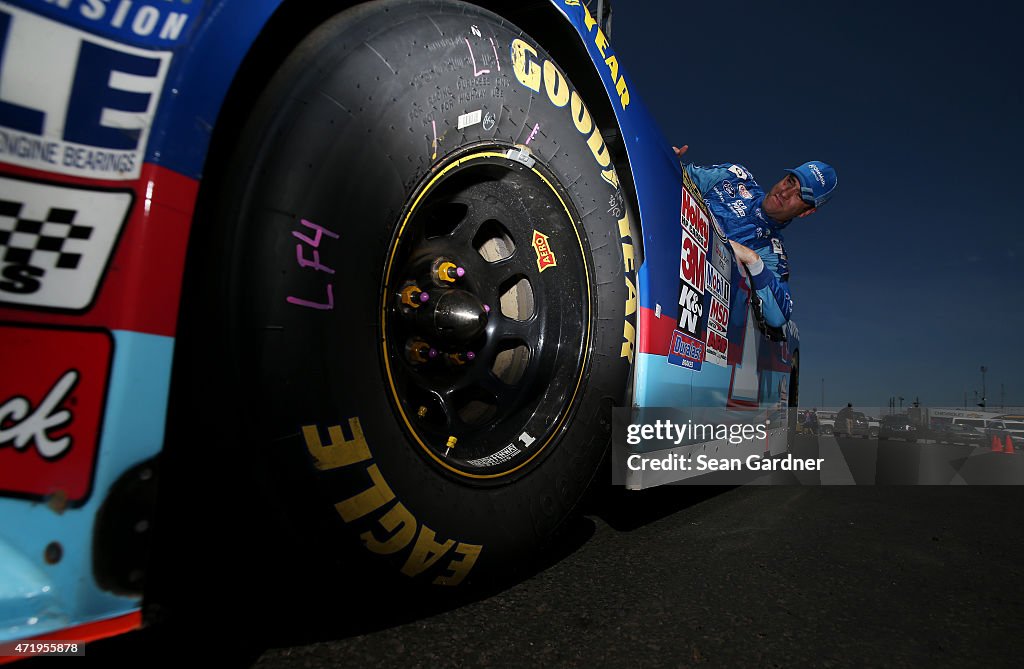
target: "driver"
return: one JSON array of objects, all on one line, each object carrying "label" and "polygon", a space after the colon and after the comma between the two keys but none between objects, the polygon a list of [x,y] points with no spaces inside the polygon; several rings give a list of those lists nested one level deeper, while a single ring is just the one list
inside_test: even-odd
[{"label": "driver", "polygon": [[[820,161],[811,161],[789,170],[788,174],[765,193],[749,171],[741,165],[729,163],[704,167],[688,164],[685,168],[711,211],[722,226],[738,260],[747,267],[761,301],[765,320],[771,327],[781,327],[791,318],[792,302],[788,288],[789,266],[781,232],[793,219],[810,215],[831,198],[837,184],[836,171],[829,165]],[[679,158],[687,151],[688,145],[678,148],[672,147]]]}]

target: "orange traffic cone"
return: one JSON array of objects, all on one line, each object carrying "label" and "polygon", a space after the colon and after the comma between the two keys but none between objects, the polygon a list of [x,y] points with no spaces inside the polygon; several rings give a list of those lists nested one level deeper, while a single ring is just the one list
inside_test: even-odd
[{"label": "orange traffic cone", "polygon": [[1004,449],[1002,443],[997,434],[993,434],[992,438],[991,447],[991,451],[999,453],[1004,452]]},{"label": "orange traffic cone", "polygon": [[1006,440],[1006,444],[1004,452],[1010,454],[1014,454],[1015,452],[1012,437],[1011,435],[1007,435]]}]

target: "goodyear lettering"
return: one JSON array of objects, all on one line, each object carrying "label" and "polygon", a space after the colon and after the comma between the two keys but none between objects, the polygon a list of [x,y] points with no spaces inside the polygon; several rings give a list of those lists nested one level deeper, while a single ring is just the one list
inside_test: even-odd
[{"label": "goodyear lettering", "polygon": [[335,504],[335,509],[345,523],[371,523],[370,527],[359,535],[366,549],[378,555],[393,555],[409,550],[401,570],[406,576],[415,577],[440,564],[441,571],[433,580],[434,584],[452,586],[460,584],[472,570],[482,551],[482,546],[448,539],[439,541],[433,529],[418,521],[415,516],[396,496],[373,459],[372,452],[361,427],[359,417],[348,420],[348,438],[340,425],[327,427],[328,444],[324,445],[321,429],[316,425],[303,426],[301,431],[308,451],[317,469],[323,471],[347,467],[359,467],[365,475],[366,484],[362,491]]},{"label": "goodyear lettering", "polygon": [[617,174],[611,163],[611,157],[600,131],[594,122],[589,111],[576,91],[571,89],[565,76],[552,62],[546,59],[541,63],[536,49],[520,39],[514,39],[509,47],[515,77],[522,85],[535,92],[540,92],[542,83],[549,100],[555,107],[564,108],[568,100],[570,114],[576,128],[581,134],[588,135],[587,144],[602,171],[602,178],[614,188],[618,190],[619,184]]},{"label": "goodyear lettering", "polygon": [[[629,104],[630,98],[627,84],[624,77],[620,78],[618,74],[618,65],[614,55],[609,56],[605,53],[609,45],[607,38],[601,28],[597,28],[594,37],[594,43],[609,69],[610,75],[619,96],[620,106],[624,111]],[[585,26],[588,33],[593,32],[598,22],[590,13],[586,6],[582,5]]]},{"label": "goodyear lettering", "polygon": [[538,231],[534,230],[532,245],[536,254],[538,271],[542,272],[551,267],[557,266],[557,261],[554,253],[551,249],[548,241],[549,237]]},{"label": "goodyear lettering", "polygon": [[637,292],[634,284],[635,274],[635,250],[631,240],[631,235],[628,216],[624,216],[618,223],[624,261],[624,278],[626,290],[625,318],[624,322],[623,341],[620,352],[620,357],[625,357],[631,364],[634,358],[636,338],[635,319],[637,308]]}]

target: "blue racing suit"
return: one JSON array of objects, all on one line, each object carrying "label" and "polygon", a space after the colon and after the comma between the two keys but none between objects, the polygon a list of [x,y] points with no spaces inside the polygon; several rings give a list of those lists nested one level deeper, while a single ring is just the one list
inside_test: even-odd
[{"label": "blue racing suit", "polygon": [[705,167],[688,164],[686,169],[712,213],[719,222],[728,238],[752,249],[760,256],[760,262],[748,267],[757,293],[761,300],[763,314],[768,325],[781,328],[791,317],[793,305],[788,285],[789,266],[781,231],[789,222],[777,222],[764,213],[761,205],[766,194],[747,169],[740,165],[727,163]]}]

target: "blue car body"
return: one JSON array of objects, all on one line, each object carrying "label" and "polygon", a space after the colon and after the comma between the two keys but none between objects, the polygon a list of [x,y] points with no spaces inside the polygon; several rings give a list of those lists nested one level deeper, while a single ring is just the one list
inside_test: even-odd
[{"label": "blue car body", "polygon": [[[49,206],[43,225],[57,225],[72,209],[115,221],[107,228],[80,226],[68,238],[83,238],[81,258],[60,255],[45,277],[21,257],[5,263],[0,288],[0,344],[5,369],[0,401],[0,641],[29,638],[95,639],[142,625],[140,590],[103,582],[94,575],[105,544],[99,538],[105,512],[139,502],[130,490],[152,477],[150,465],[163,448],[180,293],[191,222],[212,137],[216,135],[222,109],[250,52],[287,3],[277,0],[6,0],[0,3],[0,197],[4,218],[30,235],[39,215],[26,213],[30,204]],[[598,23],[579,0],[555,0],[536,11],[538,22],[560,22],[576,33],[575,44],[562,46],[585,54],[593,69],[569,75],[604,90],[623,143],[617,169],[629,178],[628,201],[609,204],[629,208],[644,253],[635,270],[635,310],[624,325],[623,354],[633,360],[633,402],[636,407],[696,406],[764,410],[787,405],[791,366],[799,341],[795,326],[787,324],[785,341],[771,341],[759,328],[750,305],[750,287],[723,237],[683,191],[681,165],[649,114]],[[682,326],[681,293],[695,289],[699,308],[688,332]],[[698,264],[686,283],[679,268],[688,243]],[[130,117],[129,130],[110,130],[109,117]],[[72,449],[82,457],[61,457]],[[145,533],[144,522],[130,531]]]}]

